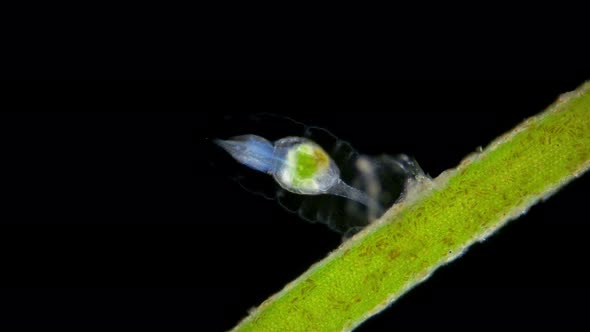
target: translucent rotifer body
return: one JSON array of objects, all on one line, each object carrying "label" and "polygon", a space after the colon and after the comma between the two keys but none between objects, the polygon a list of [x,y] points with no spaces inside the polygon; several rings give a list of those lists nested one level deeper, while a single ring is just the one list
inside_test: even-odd
[{"label": "translucent rotifer body", "polygon": [[339,138],[324,128],[309,126],[289,118],[266,113],[252,115],[224,117],[218,127],[212,126],[212,136],[226,135],[230,136],[237,132],[255,132],[260,135],[249,135],[235,136],[225,140],[214,140],[217,146],[212,145],[208,157],[213,172],[232,180],[248,192],[275,201],[282,207],[307,221],[322,223],[347,237],[363,228],[382,215],[386,208],[403,198],[405,190],[426,178],[415,160],[405,155],[390,155],[368,156],[362,155],[347,142]]},{"label": "translucent rotifer body", "polygon": [[273,145],[269,141],[259,136],[253,135],[243,135],[224,140],[216,140],[215,143],[227,151],[235,159],[246,166],[265,173],[271,174],[281,187],[296,194],[309,195],[330,194],[344,197],[368,206],[375,204],[368,195],[348,185],[341,180],[339,168],[323,148],[311,140],[301,137],[288,137],[278,140]]}]

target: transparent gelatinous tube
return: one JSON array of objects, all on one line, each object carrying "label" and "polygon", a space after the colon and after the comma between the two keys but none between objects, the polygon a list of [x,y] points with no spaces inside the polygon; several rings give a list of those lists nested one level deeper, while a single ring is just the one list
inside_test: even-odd
[{"label": "transparent gelatinous tube", "polygon": [[[244,117],[222,122],[217,137],[230,136],[230,139],[216,139],[210,154],[210,161],[216,173],[224,175],[232,179],[249,192],[276,201],[285,209],[312,223],[319,222],[342,234],[346,238],[363,228],[382,215],[385,209],[404,197],[404,192],[416,182],[429,179],[422,171],[415,160],[405,155],[395,155],[365,156],[358,153],[350,144],[323,128],[305,125],[289,118],[265,113]],[[231,135],[241,131],[258,133],[238,136]]]}]

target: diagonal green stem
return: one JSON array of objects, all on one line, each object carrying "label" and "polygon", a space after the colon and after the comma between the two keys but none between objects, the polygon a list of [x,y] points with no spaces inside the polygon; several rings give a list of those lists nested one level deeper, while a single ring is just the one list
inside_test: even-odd
[{"label": "diagonal green stem", "polygon": [[579,176],[590,167],[590,81],[575,91],[562,96],[546,111],[524,122],[508,133],[496,139],[484,151],[470,155],[455,169],[443,173],[424,189],[411,195],[402,203],[395,205],[379,220],[344,244],[265,302],[238,325],[233,331],[333,331],[350,330],[394,301],[407,291],[425,279],[440,266],[456,258],[470,245],[485,238],[510,220],[519,216],[540,199],[547,197],[569,181]]}]

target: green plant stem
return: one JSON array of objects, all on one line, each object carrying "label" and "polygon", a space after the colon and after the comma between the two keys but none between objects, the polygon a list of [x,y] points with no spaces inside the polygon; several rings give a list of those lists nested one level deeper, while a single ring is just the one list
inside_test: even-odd
[{"label": "green plant stem", "polygon": [[237,326],[233,331],[333,331],[350,330],[394,301],[414,286],[427,278],[435,269],[459,256],[469,245],[484,239],[507,222],[519,216],[540,199],[547,197],[570,180],[581,175],[590,165],[590,81],[574,92],[564,95],[546,111],[525,121],[510,132],[498,138],[482,151],[468,156],[457,168],[443,173],[422,189],[409,195],[405,201],[392,207],[382,218],[342,245],[323,260],[311,267],[308,271],[263,303]]}]

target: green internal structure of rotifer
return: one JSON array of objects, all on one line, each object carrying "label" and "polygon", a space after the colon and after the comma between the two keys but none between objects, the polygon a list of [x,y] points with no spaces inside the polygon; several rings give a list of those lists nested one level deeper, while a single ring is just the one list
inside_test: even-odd
[{"label": "green internal structure of rotifer", "polygon": [[354,237],[285,288],[266,301],[236,327],[235,331],[333,331],[350,330],[383,308],[430,275],[435,269],[455,258],[470,245],[484,238],[511,219],[517,217],[538,200],[549,195],[570,180],[582,174],[590,165],[590,86],[588,82],[576,91],[563,96],[546,111],[526,121],[507,134],[497,139],[481,152],[469,156],[455,169],[444,173],[434,180],[432,186],[410,197],[404,202],[395,206],[378,221]]},{"label": "green internal structure of rotifer", "polygon": [[311,179],[317,175],[318,171],[325,167],[328,161],[328,158],[322,150],[309,144],[301,144],[296,148],[296,152],[295,171],[296,171],[295,178],[298,180],[304,180]]}]

